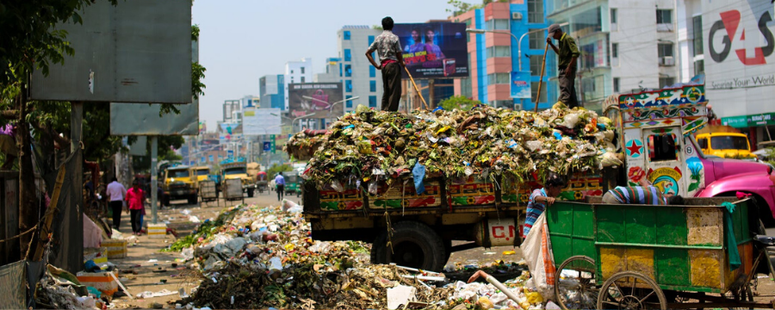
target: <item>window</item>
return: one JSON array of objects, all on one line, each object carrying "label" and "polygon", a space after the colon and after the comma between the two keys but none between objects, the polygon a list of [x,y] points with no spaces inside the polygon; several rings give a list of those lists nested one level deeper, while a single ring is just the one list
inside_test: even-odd
[{"label": "window", "polygon": [[301,68],[301,74],[305,74],[305,67],[301,67],[300,70]]},{"label": "window", "polygon": [[346,40],[350,40],[351,36],[351,32],[349,31],[344,31],[343,34],[343,39]]},{"label": "window", "polygon": [[675,78],[673,77],[660,77],[659,80],[659,84],[660,84],[659,88],[662,88],[670,86],[674,84],[675,84]]},{"label": "window", "polygon": [[544,35],[544,32],[533,32],[528,35],[529,37],[529,48],[532,49],[536,49],[543,50],[545,46],[546,43]]},{"label": "window", "polygon": [[617,67],[619,66],[618,49],[618,43],[611,43],[611,48],[612,66]]},{"label": "window", "polygon": [[300,80],[301,83],[305,83],[305,77],[302,76]]},{"label": "window", "polygon": [[495,108],[501,108],[512,109],[514,108],[513,103],[514,103],[513,100],[496,100],[498,101],[493,101],[493,102],[492,106]]},{"label": "window", "polygon": [[349,49],[345,49],[344,52],[344,60],[347,61],[351,61],[351,50]]},{"label": "window", "polygon": [[620,91],[620,78],[616,77],[614,77],[613,80],[613,90],[616,94],[617,93]]},{"label": "window", "polygon": [[294,73],[293,69],[291,69],[290,72],[292,75]]},{"label": "window", "polygon": [[710,138],[711,148],[715,150],[735,149],[736,150],[749,150],[748,141],[746,137],[734,136],[715,136]]},{"label": "window", "polygon": [[376,77],[376,68],[370,65],[369,68],[369,77],[373,78]]},{"label": "window", "polygon": [[658,57],[662,58],[665,57],[672,57],[673,55],[673,44],[671,43],[661,43],[659,44],[658,45]]},{"label": "window", "polygon": [[376,108],[377,106],[377,97],[372,95],[373,96],[369,96],[369,107]]},{"label": "window", "polygon": [[708,144],[707,139],[703,138],[704,139],[699,139],[697,140],[698,144],[701,149],[708,149]]},{"label": "window", "polygon": [[611,31],[613,32],[618,31],[618,10],[615,8],[611,8],[610,11],[610,15]]},{"label": "window", "polygon": [[657,21],[657,32],[673,32],[672,15],[672,10],[667,10],[657,9],[656,13]]},{"label": "window", "polygon": [[370,83],[370,92],[376,92],[377,90],[377,84],[375,80],[371,80]]},{"label": "window", "polygon": [[693,36],[694,56],[703,55],[703,44],[702,23],[702,15],[696,16],[692,18],[693,28]]},{"label": "window", "polygon": [[347,95],[345,99],[346,99],[346,103],[345,104],[346,108],[351,109],[353,106],[353,100],[347,100],[350,99],[354,96],[350,95]]},{"label": "window", "polygon": [[344,68],[345,77],[351,77],[352,75],[352,70],[351,65],[347,64],[349,65],[345,65]]},{"label": "window", "polygon": [[353,90],[352,80],[345,80],[345,91],[349,93],[351,93]]},{"label": "window", "polygon": [[510,47],[508,46],[495,46],[491,47],[486,48],[486,58],[499,57],[510,57]]},{"label": "window", "polygon": [[509,20],[507,19],[492,19],[486,22],[486,29],[489,30],[508,30],[509,28]]},{"label": "window", "polygon": [[527,0],[528,8],[528,23],[544,23],[544,7],[543,0]]},{"label": "window", "polygon": [[468,98],[472,97],[472,85],[471,78],[462,78],[461,80],[460,78],[461,91],[460,95],[461,95]]},{"label": "window", "polygon": [[648,140],[649,154],[650,161],[673,161],[678,160],[677,152],[678,154],[676,134],[668,133],[663,134],[657,134],[650,136]]},{"label": "window", "polygon": [[[531,82],[531,101],[535,101],[537,97],[538,88],[539,82]],[[545,82],[544,84],[541,88],[541,94],[540,98],[538,98],[537,102],[539,103],[543,102],[547,102],[546,92],[547,86]]]},{"label": "window", "polygon": [[531,75],[535,76],[539,76],[541,73],[542,60],[542,56],[540,55],[532,55],[529,57],[530,61],[530,67]]},{"label": "window", "polygon": [[488,77],[488,85],[501,84],[509,84],[510,82],[510,74],[508,73],[495,73],[493,74],[489,74]]},{"label": "window", "polygon": [[704,73],[704,60],[698,60],[694,62],[694,74],[697,75],[703,73]]}]

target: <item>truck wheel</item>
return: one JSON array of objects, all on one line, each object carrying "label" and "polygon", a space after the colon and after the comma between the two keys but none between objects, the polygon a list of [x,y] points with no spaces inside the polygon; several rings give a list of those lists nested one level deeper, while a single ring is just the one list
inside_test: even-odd
[{"label": "truck wheel", "polygon": [[188,204],[196,204],[198,203],[198,199],[197,195],[190,195],[188,198]]},{"label": "truck wheel", "polygon": [[165,195],[163,195],[161,200],[162,206],[170,206],[170,200],[169,196]]},{"label": "truck wheel", "polygon": [[254,189],[248,189],[247,192],[248,197],[250,198],[254,197]]},{"label": "truck wheel", "polygon": [[[401,266],[416,268],[435,271],[441,271],[446,263],[446,252],[444,242],[435,231],[426,225],[418,222],[410,221],[404,221],[393,225],[393,232],[392,237],[388,240],[387,232],[386,231],[379,234],[372,245],[371,256],[371,262],[375,264],[381,264],[394,263]],[[394,248],[392,250],[387,246],[389,240]]]}]

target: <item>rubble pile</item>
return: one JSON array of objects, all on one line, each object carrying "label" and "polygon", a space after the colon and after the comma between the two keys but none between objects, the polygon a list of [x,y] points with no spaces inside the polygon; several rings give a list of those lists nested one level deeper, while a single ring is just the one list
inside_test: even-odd
[{"label": "rubble pile", "polygon": [[617,154],[614,139],[613,122],[605,117],[600,117],[594,112],[580,108],[568,109],[560,106],[537,113],[494,108],[486,106],[477,107],[469,111],[415,111],[411,114],[377,111],[359,106],[356,112],[342,116],[324,136],[302,132],[292,137],[285,148],[288,153],[295,156],[312,155],[303,177],[314,182],[320,187],[329,186],[336,189],[343,183],[356,184],[381,180],[391,183],[393,179],[410,175],[415,165],[424,166],[428,176],[462,177],[474,174],[489,175],[510,175],[521,181],[533,177],[534,171],[539,178],[550,172],[565,174],[575,171],[584,171],[622,164],[621,154]]}]

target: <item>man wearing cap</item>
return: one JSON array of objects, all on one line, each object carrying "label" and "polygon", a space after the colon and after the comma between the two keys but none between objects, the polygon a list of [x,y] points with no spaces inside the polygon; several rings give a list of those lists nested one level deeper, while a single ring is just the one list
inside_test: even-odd
[{"label": "man wearing cap", "polygon": [[[546,41],[552,48],[558,56],[559,81],[560,91],[559,101],[563,103],[569,108],[577,107],[578,105],[575,88],[576,60],[580,54],[574,39],[570,36],[563,32],[558,24],[552,24],[548,29],[549,36]],[[559,49],[552,42],[552,38],[558,40]]]}]

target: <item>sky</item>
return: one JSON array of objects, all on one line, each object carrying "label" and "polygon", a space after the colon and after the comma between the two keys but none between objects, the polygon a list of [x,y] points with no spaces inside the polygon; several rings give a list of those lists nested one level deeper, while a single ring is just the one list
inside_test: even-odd
[{"label": "sky", "polygon": [[453,8],[444,0],[394,0],[390,1],[340,0],[195,0],[192,10],[193,23],[200,26],[199,61],[206,69],[204,82],[206,86],[205,94],[200,97],[200,121],[206,121],[208,131],[215,131],[217,122],[222,119],[222,105],[224,100],[239,99],[247,95],[259,95],[259,77],[266,75],[283,73],[286,62],[299,60],[306,57],[312,59],[314,73],[325,72],[325,58],[337,57],[337,31],[346,25],[380,25],[382,17],[391,16],[396,23],[410,23],[425,22],[432,19],[446,19],[450,14],[445,10]]}]

